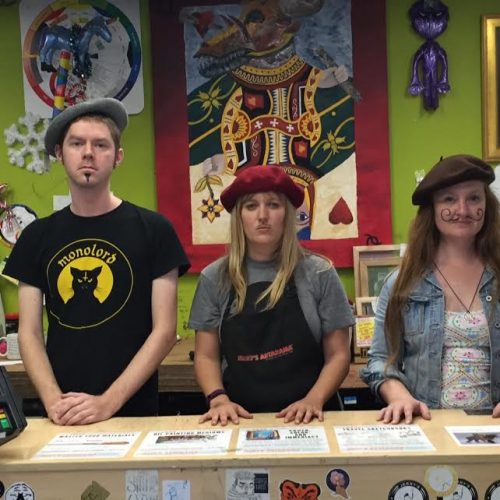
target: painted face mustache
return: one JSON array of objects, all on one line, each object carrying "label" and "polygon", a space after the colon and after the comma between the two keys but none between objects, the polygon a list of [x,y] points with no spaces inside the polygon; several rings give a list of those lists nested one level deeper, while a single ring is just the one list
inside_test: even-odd
[{"label": "painted face mustache", "polygon": [[442,221],[451,223],[456,222],[480,222],[484,217],[484,209],[478,208],[474,215],[460,216],[450,209],[443,209],[440,214]]}]

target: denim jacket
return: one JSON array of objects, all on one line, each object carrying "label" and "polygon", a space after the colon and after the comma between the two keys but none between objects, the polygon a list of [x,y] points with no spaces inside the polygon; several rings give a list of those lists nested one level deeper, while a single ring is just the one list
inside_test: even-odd
[{"label": "denim jacket", "polygon": [[[403,320],[404,328],[398,367],[391,367],[385,373],[385,365],[388,355],[384,332],[384,320],[388,301],[398,272],[389,276],[382,290],[376,307],[375,330],[374,338],[370,349],[367,367],[360,371],[361,377],[378,397],[379,386],[388,378],[395,378],[401,381],[416,399],[425,403],[431,408],[439,408],[442,383],[442,361],[445,303],[444,293],[431,270],[418,283],[410,294],[403,312]],[[487,267],[481,279],[479,293],[486,317],[489,321],[491,366],[491,396],[494,407],[500,400],[500,307],[496,307],[493,315],[490,315],[496,282],[493,273]]]}]

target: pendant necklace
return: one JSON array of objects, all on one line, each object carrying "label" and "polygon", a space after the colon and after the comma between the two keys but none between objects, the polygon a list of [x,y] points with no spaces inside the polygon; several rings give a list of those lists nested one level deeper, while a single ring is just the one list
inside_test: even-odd
[{"label": "pendant necklace", "polygon": [[471,308],[478,292],[485,268],[483,266],[483,269],[475,290],[474,294],[470,303],[469,307],[467,307],[458,295],[444,275],[439,268],[434,261],[434,266],[445,282],[453,294],[465,310],[464,317],[468,322],[471,322],[475,319],[471,311]]}]

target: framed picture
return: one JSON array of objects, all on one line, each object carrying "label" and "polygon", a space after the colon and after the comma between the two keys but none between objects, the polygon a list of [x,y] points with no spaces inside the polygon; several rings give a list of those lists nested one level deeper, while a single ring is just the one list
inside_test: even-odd
[{"label": "framed picture", "polygon": [[[367,297],[378,296],[378,293],[369,293],[379,289],[380,284],[376,284],[379,272],[383,274],[384,270],[379,268],[385,264],[391,268],[386,270],[385,276],[395,267],[398,265],[401,259],[401,245],[385,245],[357,246],[353,247],[353,263],[354,271],[355,291],[356,297]],[[372,268],[368,274],[368,268]],[[368,286],[371,282],[371,287]]]},{"label": "framed picture", "polygon": [[500,116],[499,106],[500,86],[500,66],[499,62],[500,54],[500,15],[482,15],[482,110],[483,132],[483,159],[486,161],[496,161],[500,160],[500,128],[499,124]]},{"label": "framed picture", "polygon": [[379,295],[386,278],[400,263],[400,257],[396,256],[389,257],[391,256],[360,262],[360,286],[361,296],[377,297]]},{"label": "framed picture", "polygon": [[355,301],[356,309],[356,315],[361,316],[375,316],[375,305],[377,298],[376,296],[372,297],[368,296],[366,297],[356,297]]}]

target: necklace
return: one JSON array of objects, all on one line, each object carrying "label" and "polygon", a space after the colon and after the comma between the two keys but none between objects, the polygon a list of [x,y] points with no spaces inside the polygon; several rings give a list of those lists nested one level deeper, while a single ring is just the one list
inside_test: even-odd
[{"label": "necklace", "polygon": [[477,294],[479,289],[482,277],[485,269],[484,266],[475,290],[474,294],[470,303],[469,307],[467,307],[458,295],[444,275],[439,268],[435,262],[434,263],[435,267],[438,272],[441,276],[453,294],[465,310],[464,318],[469,322],[472,322],[474,319],[474,317],[470,310]]}]

